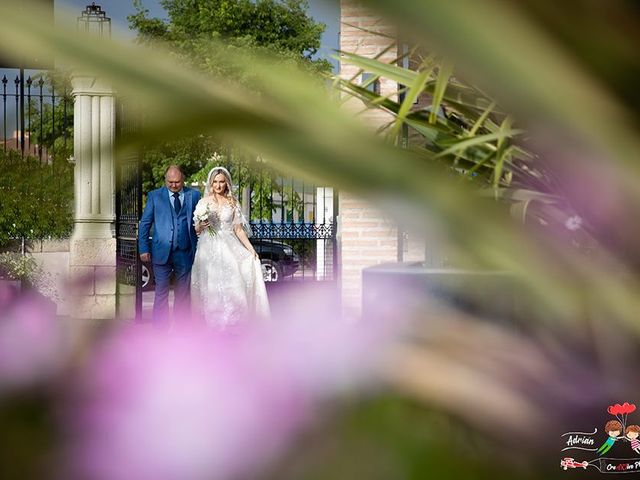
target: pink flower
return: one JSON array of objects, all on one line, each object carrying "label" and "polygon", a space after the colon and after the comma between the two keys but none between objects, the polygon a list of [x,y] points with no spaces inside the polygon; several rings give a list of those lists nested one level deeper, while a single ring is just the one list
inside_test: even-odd
[{"label": "pink flower", "polygon": [[581,217],[577,215],[576,215],[569,217],[565,222],[565,228],[566,228],[571,231],[575,231],[581,228],[583,221]]},{"label": "pink flower", "polygon": [[284,449],[307,420],[317,400],[338,388],[354,383],[370,367],[372,339],[365,333],[376,329],[347,326],[329,317],[260,325],[249,322],[235,331],[218,332],[191,325],[167,333],[136,326],[120,330],[100,348],[82,375],[77,398],[69,410],[72,460],[77,474],[82,478],[120,480],[179,480],[225,478],[247,475],[261,467]]},{"label": "pink flower", "polygon": [[55,306],[42,297],[34,294],[22,294],[5,285],[0,285],[0,391],[30,386],[36,383],[49,380],[61,367],[65,360],[66,346],[63,329],[55,317]]}]

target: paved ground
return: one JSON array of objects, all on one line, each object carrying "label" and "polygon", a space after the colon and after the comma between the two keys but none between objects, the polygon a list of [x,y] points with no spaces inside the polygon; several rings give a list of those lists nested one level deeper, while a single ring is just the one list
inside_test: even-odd
[{"label": "paved ground", "polygon": [[[340,310],[339,296],[335,283],[329,282],[303,282],[289,281],[275,284],[267,284],[267,288],[273,319],[304,317],[312,313],[317,314],[336,315]],[[143,292],[143,302],[142,321],[150,322],[154,296],[154,291]],[[173,291],[170,291],[170,306],[173,301]]]},{"label": "paved ground", "polygon": [[[335,282],[326,281],[315,281],[314,272],[308,269],[299,271],[292,277],[288,277],[282,282],[267,283],[267,289],[272,311],[272,317],[276,319],[285,316],[307,316],[311,313],[316,313],[320,310],[326,310],[328,314],[334,314],[340,310],[339,297]],[[64,279],[68,277],[69,267],[69,252],[47,252],[32,254],[48,275],[52,286],[56,290],[65,285]],[[143,301],[142,320],[147,322],[151,320],[151,315],[154,296],[154,291],[143,292]],[[70,305],[64,301],[65,295],[63,291],[56,291],[58,301],[57,314],[62,317],[69,315]],[[128,307],[120,306],[125,310],[130,310],[122,317],[133,318],[133,298],[126,301]],[[170,295],[171,305],[173,300],[173,291]]]}]

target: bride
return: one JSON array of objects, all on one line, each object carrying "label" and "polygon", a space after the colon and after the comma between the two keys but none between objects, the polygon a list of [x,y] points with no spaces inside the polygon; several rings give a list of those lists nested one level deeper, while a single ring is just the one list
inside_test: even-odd
[{"label": "bride", "polygon": [[248,238],[246,231],[250,232],[249,226],[233,193],[230,172],[223,167],[217,166],[209,172],[204,197],[198,202],[194,214],[195,229],[199,236],[191,277],[192,304],[195,312],[200,313],[207,324],[221,328],[236,324],[248,318],[269,318],[269,306],[259,258]]}]

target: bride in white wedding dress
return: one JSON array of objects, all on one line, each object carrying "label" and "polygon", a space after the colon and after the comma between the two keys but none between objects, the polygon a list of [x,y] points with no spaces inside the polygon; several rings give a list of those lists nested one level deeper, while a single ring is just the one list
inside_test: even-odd
[{"label": "bride in white wedding dress", "polygon": [[223,167],[215,167],[209,173],[205,190],[205,195],[197,204],[194,215],[194,225],[199,237],[191,274],[191,294],[193,310],[201,315],[206,323],[214,327],[223,328],[238,324],[246,319],[269,318],[269,306],[259,258],[248,238],[246,231],[250,231],[249,226],[232,191],[231,174]]}]

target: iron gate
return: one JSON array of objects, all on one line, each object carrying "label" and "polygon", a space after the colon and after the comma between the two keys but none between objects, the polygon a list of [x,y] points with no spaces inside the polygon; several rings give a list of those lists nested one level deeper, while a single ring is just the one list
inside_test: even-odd
[{"label": "iron gate", "polygon": [[66,75],[44,70],[27,70],[21,69],[1,69],[0,74],[0,147],[5,151],[11,150],[20,152],[23,157],[27,155],[39,158],[40,162],[50,163],[56,154],[71,156],[73,141],[73,102],[70,81]]},{"label": "iron gate", "polygon": [[[310,184],[294,178],[281,176],[269,169],[267,165],[258,163],[251,178],[247,181],[240,176],[237,180],[245,215],[249,218],[253,233],[252,242],[261,259],[267,284],[289,282],[336,282],[338,278],[338,253],[336,241],[337,194],[332,188]],[[272,258],[279,253],[284,253],[284,259]],[[233,176],[233,163],[230,170]],[[235,168],[242,172],[243,168]]]},{"label": "iron gate", "polygon": [[118,315],[122,318],[133,318],[140,321],[142,313],[142,289],[141,284],[142,266],[138,252],[138,224],[142,211],[142,185],[141,156],[138,150],[126,149],[124,145],[128,137],[135,134],[137,130],[137,119],[126,109],[126,102],[118,100],[116,105],[116,256],[117,298]]}]

